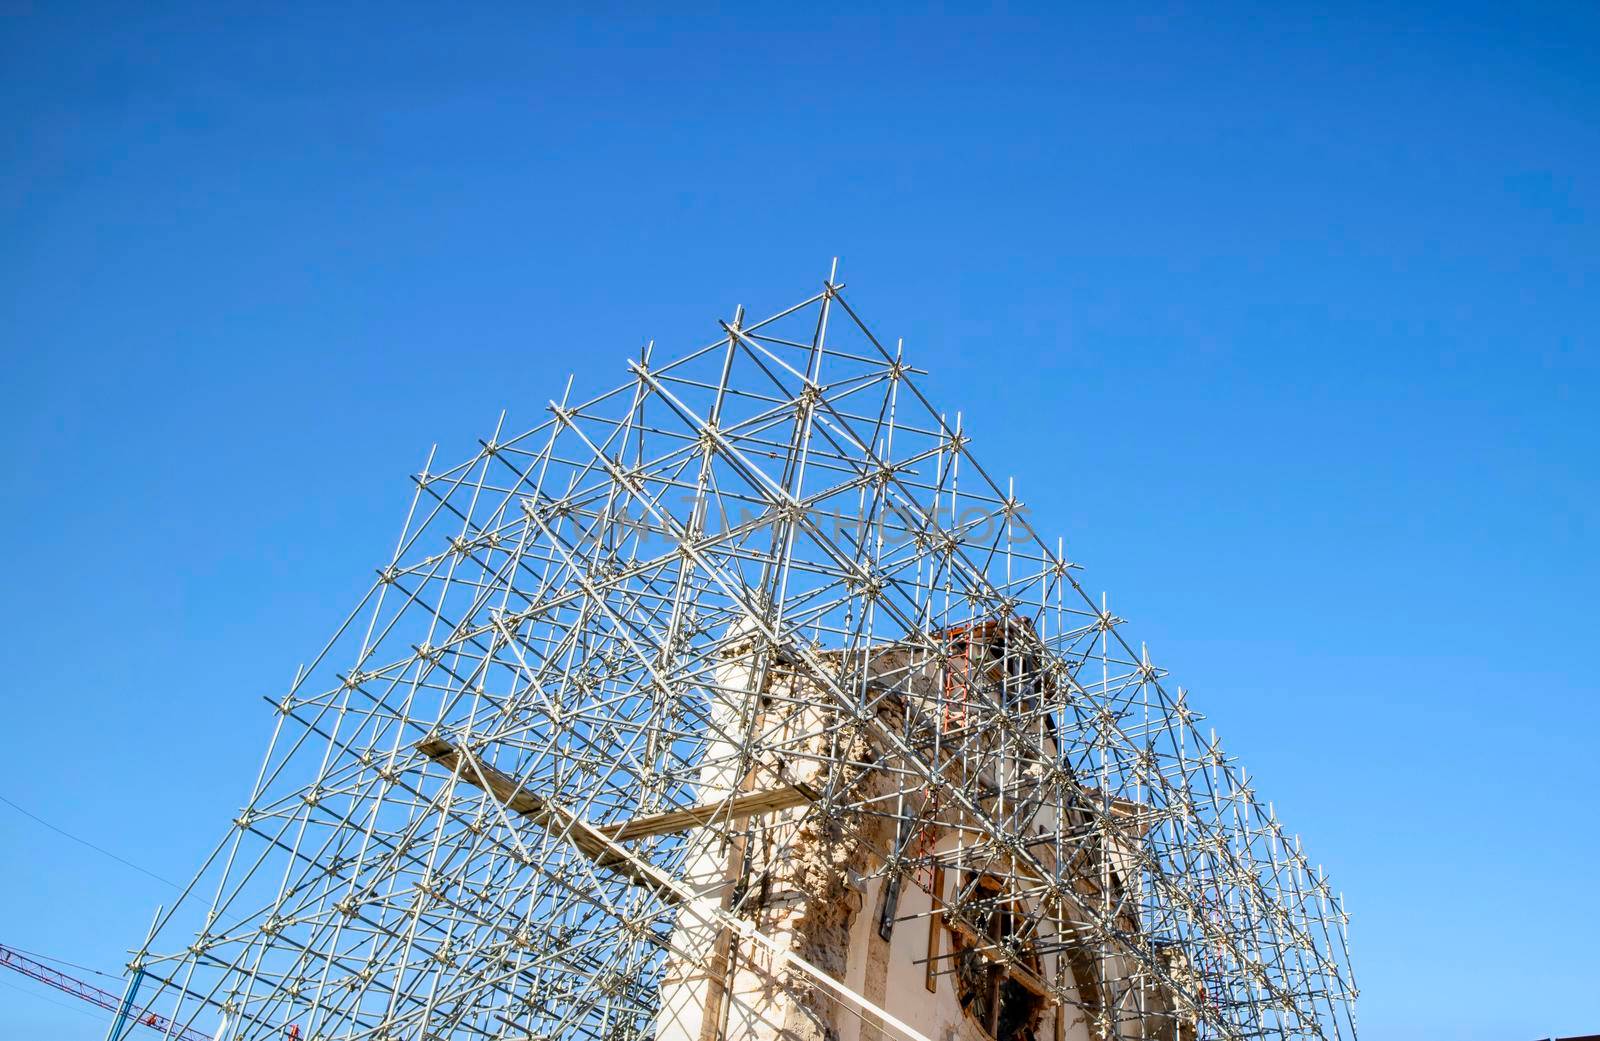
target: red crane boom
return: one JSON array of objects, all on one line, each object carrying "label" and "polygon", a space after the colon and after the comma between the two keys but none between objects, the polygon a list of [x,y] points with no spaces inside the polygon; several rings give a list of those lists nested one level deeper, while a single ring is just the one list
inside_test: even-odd
[{"label": "red crane boom", "polygon": [[[122,1012],[122,999],[116,995],[67,974],[9,947],[0,944],[0,967],[7,968],[115,1014]],[[173,1041],[213,1041],[209,1036],[190,1029],[176,1026],[168,1019],[146,1007],[135,1012],[130,1010],[128,1020],[158,1032]]]}]

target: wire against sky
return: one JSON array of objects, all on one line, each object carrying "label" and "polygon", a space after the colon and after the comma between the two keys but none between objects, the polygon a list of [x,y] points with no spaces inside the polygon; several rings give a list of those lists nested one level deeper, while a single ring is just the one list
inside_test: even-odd
[{"label": "wire against sky", "polygon": [[0,800],[18,812],[39,824],[59,834],[175,889],[182,889],[179,885],[121,856],[67,831],[36,815],[3,795],[0,795]]}]

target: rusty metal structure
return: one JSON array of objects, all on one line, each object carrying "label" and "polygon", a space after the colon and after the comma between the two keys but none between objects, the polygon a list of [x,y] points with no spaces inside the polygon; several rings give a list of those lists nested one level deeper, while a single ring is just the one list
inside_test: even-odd
[{"label": "rusty metal structure", "polygon": [[1054,1008],[1057,1038],[1355,1038],[1354,997],[1342,900],[1104,598],[1087,593],[1058,539],[1041,537],[1021,497],[985,472],[961,423],[924,398],[903,352],[872,334],[832,273],[817,294],[761,320],[735,313],[710,343],[669,360],[647,347],[615,390],[550,400],[542,423],[517,434],[498,426],[469,460],[421,469],[397,544],[364,597],[273,708],[273,735],[244,807],[176,905],[162,912],[133,957],[128,1002],[216,1040],[665,1041],[661,1008],[680,966],[728,965],[729,951],[757,952],[789,982],[889,1038],[924,1041],[908,1019],[840,982],[817,938],[773,925],[771,891],[821,834],[849,839],[835,888],[877,886],[867,917],[881,934],[926,927],[928,990],[947,979],[968,1013],[999,1041],[1025,1036]]}]

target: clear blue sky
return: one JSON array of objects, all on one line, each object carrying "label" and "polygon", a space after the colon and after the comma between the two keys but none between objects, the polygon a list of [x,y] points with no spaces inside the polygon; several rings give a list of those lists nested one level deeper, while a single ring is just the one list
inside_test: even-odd
[{"label": "clear blue sky", "polygon": [[[647,337],[669,351],[708,340],[737,304],[768,311],[812,292],[837,254],[853,301],[883,335],[902,336],[932,398],[963,410],[978,453],[1019,490],[1193,698],[1348,895],[1366,1038],[1520,1039],[1599,1030],[1595,653],[1600,430],[1600,18],[1592,5],[1203,5],[923,16],[769,12],[706,16],[511,10],[465,17],[387,4],[263,17],[207,5],[167,11],[0,1],[0,382],[5,449],[0,660],[6,723],[0,795],[165,877],[184,879],[241,804],[272,721],[266,707],[352,604],[397,534],[412,472],[434,440],[454,460],[508,408],[512,425],[532,425],[572,370],[581,387],[609,385]],[[0,805],[0,941],[115,971],[168,890]],[[97,1019],[10,975],[0,990],[0,1039],[98,1039]]]}]

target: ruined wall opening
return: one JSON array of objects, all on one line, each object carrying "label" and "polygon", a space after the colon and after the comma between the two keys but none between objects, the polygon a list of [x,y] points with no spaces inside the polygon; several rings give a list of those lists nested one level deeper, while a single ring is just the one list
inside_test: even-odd
[{"label": "ruined wall opening", "polygon": [[1007,962],[996,956],[1000,948],[1009,950],[1037,975],[1039,967],[1037,955],[1020,932],[1028,919],[1018,901],[1007,897],[1003,885],[993,877],[968,872],[962,892],[973,929],[953,929],[955,991],[962,1008],[994,1041],[1034,1041],[1046,1008],[1046,999],[1008,970]]}]

